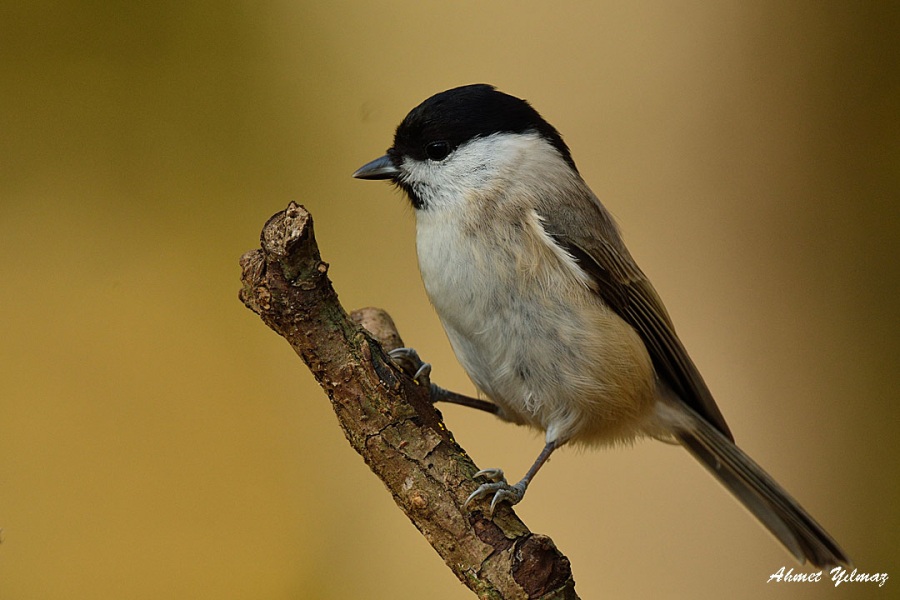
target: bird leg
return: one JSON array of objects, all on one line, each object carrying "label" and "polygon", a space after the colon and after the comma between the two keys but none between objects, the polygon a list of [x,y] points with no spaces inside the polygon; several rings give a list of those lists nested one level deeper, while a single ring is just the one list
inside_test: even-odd
[{"label": "bird leg", "polygon": [[513,485],[508,484],[502,470],[498,468],[484,469],[476,473],[475,477],[484,476],[490,481],[483,484],[468,497],[465,503],[466,507],[474,500],[484,498],[493,493],[493,497],[489,508],[492,516],[498,504],[504,502],[513,505],[521,501],[531,480],[542,466],[549,458],[551,454],[559,445],[555,442],[548,442],[524,477],[517,483]]},{"label": "bird leg", "polygon": [[429,386],[432,402],[446,402],[478,409],[496,415],[499,411],[498,407],[493,403],[463,395],[445,389],[430,382],[431,365],[422,361],[417,352],[412,348],[398,348],[389,352],[390,357],[400,369],[420,385]]}]

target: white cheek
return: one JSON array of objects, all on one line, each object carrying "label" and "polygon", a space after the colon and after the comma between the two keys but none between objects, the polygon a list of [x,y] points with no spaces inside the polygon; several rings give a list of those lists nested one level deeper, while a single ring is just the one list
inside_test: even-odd
[{"label": "white cheek", "polygon": [[500,133],[472,140],[458,147],[443,161],[419,161],[406,158],[401,167],[404,172],[404,181],[412,187],[427,209],[438,210],[461,205],[473,194],[479,194],[502,185],[514,173],[524,153],[538,145],[544,144],[538,134],[522,134]]},{"label": "white cheek", "polygon": [[465,183],[447,168],[445,164],[428,161],[422,162],[406,159],[402,167],[406,174],[405,182],[411,186],[415,194],[428,209],[436,209],[445,208],[458,203],[465,195]]}]

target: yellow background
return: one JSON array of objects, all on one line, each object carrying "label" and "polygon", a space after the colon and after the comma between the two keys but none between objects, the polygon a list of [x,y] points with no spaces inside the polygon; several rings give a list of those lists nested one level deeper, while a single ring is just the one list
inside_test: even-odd
[{"label": "yellow background", "polygon": [[[264,220],[294,199],[313,212],[321,249],[345,308],[377,305],[391,312],[406,340],[434,364],[436,382],[472,394],[421,288],[414,255],[412,210],[389,185],[351,180],[352,170],[383,152],[404,113],[430,94],[462,83],[489,82],[530,101],[563,133],[584,176],[620,221],[632,251],[659,290],[742,446],[777,477],[841,542],[861,570],[892,575],[886,586],[765,583],[790,558],[684,451],[652,442],[604,453],[561,450],[537,478],[519,512],[533,530],[550,535],[570,559],[583,598],[888,598],[900,586],[898,448],[898,113],[897,12],[893,3],[675,2],[538,2],[5,2],[0,9],[0,270],[0,599],[111,598],[447,598],[471,598],[413,528],[343,438],[324,395],[289,347],[238,302],[238,256],[255,246]],[[542,446],[538,435],[451,406],[443,411],[449,426],[479,464],[521,475]]]}]

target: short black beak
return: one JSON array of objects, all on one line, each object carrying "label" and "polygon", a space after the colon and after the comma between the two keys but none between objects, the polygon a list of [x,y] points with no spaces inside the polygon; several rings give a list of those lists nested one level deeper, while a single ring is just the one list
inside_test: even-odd
[{"label": "short black beak", "polygon": [[401,173],[395,165],[390,155],[385,155],[364,165],[355,171],[352,176],[359,179],[376,180],[392,179]]}]

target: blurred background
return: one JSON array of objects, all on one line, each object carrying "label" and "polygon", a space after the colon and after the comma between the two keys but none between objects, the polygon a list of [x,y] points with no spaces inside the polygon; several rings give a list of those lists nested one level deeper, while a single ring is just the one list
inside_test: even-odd
[{"label": "blurred background", "polygon": [[[570,560],[583,598],[888,598],[900,584],[900,443],[897,436],[900,142],[897,4],[886,2],[739,2],[158,2],[4,2],[0,8],[0,460],[0,599],[107,598],[471,598],[344,440],[325,396],[288,345],[238,302],[240,254],[255,247],[264,221],[293,199],[312,211],[323,256],[346,309],[376,305],[390,311],[406,341],[434,365],[434,381],[463,393],[475,393],[454,357],[420,284],[414,252],[412,210],[390,185],[351,180],[354,169],[383,152],[405,112],[433,93],[464,83],[489,82],[530,101],[563,133],[585,178],[619,220],[633,254],[654,282],[743,448],[775,475],[843,545],[861,571],[891,575],[884,589],[865,584],[766,584],[769,575],[794,562],[684,451],[653,442],[605,452],[560,451],[540,474],[518,512],[534,531],[550,535]],[[539,435],[460,408],[443,409],[448,426],[480,466],[502,466],[518,479],[543,445]]]}]

